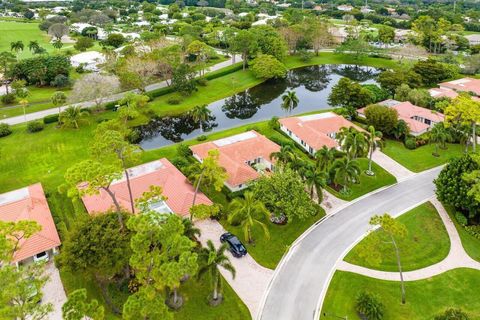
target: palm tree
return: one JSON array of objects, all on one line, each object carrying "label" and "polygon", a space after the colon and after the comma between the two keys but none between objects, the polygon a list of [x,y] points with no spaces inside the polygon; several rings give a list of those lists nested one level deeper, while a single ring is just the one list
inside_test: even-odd
[{"label": "palm tree", "polygon": [[86,112],[81,110],[82,109],[78,106],[71,106],[67,108],[60,114],[59,120],[62,124],[63,127],[72,127],[76,129],[80,128],[79,127],[79,123],[83,117],[87,114]]},{"label": "palm tree", "polygon": [[286,144],[281,146],[280,151],[271,153],[270,158],[271,159],[276,159],[277,163],[282,165],[286,165],[292,162],[293,162],[296,157],[293,146],[290,144]]},{"label": "palm tree", "polygon": [[184,228],[184,235],[188,237],[188,238],[192,240],[196,240],[196,237],[201,235],[201,232],[199,228],[195,227],[195,226],[191,220],[187,218],[183,218],[182,221]]},{"label": "palm tree", "polygon": [[378,140],[382,138],[382,134],[380,131],[376,131],[374,127],[375,126],[369,126],[368,129],[368,134],[366,134],[366,138],[369,146],[369,164],[368,169],[365,174],[372,176],[376,174],[372,170],[372,159],[373,153],[379,145],[382,142]]},{"label": "palm tree", "polygon": [[211,114],[211,110],[209,109],[208,109],[207,105],[203,105],[199,106],[195,106],[190,112],[190,115],[195,122],[199,123],[202,134],[204,132],[203,125],[204,122],[208,121],[209,118]]},{"label": "palm tree", "polygon": [[26,99],[29,95],[30,94],[27,88],[23,87],[22,87],[20,88],[15,89],[15,93],[17,97],[19,97],[21,100],[19,102],[23,109],[24,117],[25,123],[26,121],[26,109],[29,103],[30,102]]},{"label": "palm tree", "polygon": [[251,232],[251,228],[256,224],[262,228],[266,237],[269,238],[269,231],[267,227],[260,219],[268,219],[270,214],[262,202],[255,199],[253,192],[249,191],[244,193],[244,198],[235,198],[230,205],[230,213],[228,217],[228,222],[232,224],[240,221],[240,225],[243,231],[245,240],[251,244],[253,240]]},{"label": "palm tree", "polygon": [[18,54],[19,52],[24,50],[24,46],[23,42],[19,40],[20,41],[11,42],[10,47],[11,51],[15,51],[18,59]]},{"label": "palm tree", "polygon": [[58,107],[58,112],[60,116],[61,110],[61,106],[66,103],[67,99],[67,98],[66,94],[62,91],[57,91],[52,95],[51,100],[53,105]]},{"label": "palm tree", "polygon": [[365,135],[353,127],[345,128],[344,126],[337,135],[337,138],[342,149],[342,150],[346,152],[348,156],[352,159],[359,157],[365,156],[368,151],[368,143]]},{"label": "palm tree", "polygon": [[0,53],[0,66],[4,84],[6,89],[6,94],[9,94],[8,76],[7,75],[11,67],[16,61],[15,55],[14,55],[10,52],[5,51]]},{"label": "palm tree", "polygon": [[60,39],[56,39],[58,40],[53,41],[52,46],[56,49],[58,50],[62,48],[63,46],[63,44],[61,40]]},{"label": "palm tree", "polygon": [[356,160],[352,160],[345,156],[344,158],[336,160],[332,166],[332,168],[334,175],[334,183],[343,187],[342,191],[345,193],[348,191],[348,187],[353,183],[357,182],[359,178],[360,172],[360,168],[358,163]]},{"label": "palm tree", "polygon": [[221,296],[220,292],[222,279],[221,275],[219,271],[219,267],[223,268],[231,273],[233,278],[235,278],[236,271],[229,259],[225,254],[225,252],[227,249],[227,244],[221,245],[217,250],[211,240],[207,240],[207,248],[202,248],[199,255],[201,263],[198,274],[199,279],[204,275],[209,273],[212,281],[213,287],[213,293],[212,297],[213,301],[218,301]]},{"label": "palm tree", "polygon": [[330,149],[326,146],[325,145],[315,153],[316,163],[317,168],[322,171],[327,171],[328,169],[335,159],[337,152],[338,151],[334,148],[330,148]]},{"label": "palm tree", "polygon": [[407,137],[410,131],[407,123],[403,120],[399,120],[396,125],[393,129],[393,134],[396,139],[399,140],[402,136]]},{"label": "palm tree", "polygon": [[305,173],[305,182],[310,192],[310,196],[313,200],[314,192],[315,191],[317,195],[317,201],[319,205],[323,200],[323,194],[322,189],[326,186],[328,177],[326,171],[320,171],[319,169],[312,166]]},{"label": "palm tree", "polygon": [[39,48],[40,50],[40,46],[38,42],[38,41],[34,40],[36,41],[30,41],[28,45],[28,49],[32,52],[34,53],[38,52]]},{"label": "palm tree", "polygon": [[296,91],[287,91],[282,97],[282,101],[283,101],[281,106],[282,108],[283,109],[289,112],[290,112],[298,106],[299,100],[295,92]]},{"label": "palm tree", "polygon": [[446,149],[446,142],[451,140],[451,136],[448,130],[445,128],[443,123],[436,123],[432,128],[430,132],[430,141],[431,143],[435,143],[435,151],[431,154],[436,157],[440,156],[439,155],[438,150],[439,145]]}]

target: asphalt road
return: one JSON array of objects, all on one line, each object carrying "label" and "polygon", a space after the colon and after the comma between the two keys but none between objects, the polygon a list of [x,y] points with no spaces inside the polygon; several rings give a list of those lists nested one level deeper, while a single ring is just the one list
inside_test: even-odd
[{"label": "asphalt road", "polygon": [[360,200],[346,207],[317,225],[302,239],[297,241],[276,271],[275,276],[265,298],[265,304],[258,318],[264,320],[318,320],[321,311],[321,304],[328,288],[337,261],[342,258],[355,243],[364,236],[369,227],[369,220],[371,216],[387,212],[393,215],[397,215],[425,201],[434,195],[434,188],[433,179],[440,173],[441,167],[416,175],[395,185]]}]

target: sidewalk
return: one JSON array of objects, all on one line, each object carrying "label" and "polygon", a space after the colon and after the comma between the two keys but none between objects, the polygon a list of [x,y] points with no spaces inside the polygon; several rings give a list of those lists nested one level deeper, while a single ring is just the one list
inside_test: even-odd
[{"label": "sidewalk", "polygon": [[[23,115],[2,119],[0,119],[0,123],[6,123],[10,125],[14,125],[23,123],[28,122],[33,120],[42,119],[46,116],[56,114],[58,114],[58,108],[53,108],[44,110],[27,114],[25,117]],[[83,108],[90,108],[96,105],[94,101],[87,101],[63,106],[59,109],[62,111],[71,106],[79,106]],[[214,65],[208,68],[209,72],[212,72],[223,68],[228,66],[232,64],[233,58],[232,58],[222,62]],[[126,93],[131,92],[136,92],[134,90],[118,93],[104,99],[103,103],[107,103],[116,101],[121,99]],[[146,92],[150,92],[167,86],[167,81],[163,81],[158,83],[152,84],[146,87]],[[238,55],[234,58],[236,62],[242,62],[241,56]]]},{"label": "sidewalk", "polygon": [[372,156],[373,161],[395,177],[397,180],[397,182],[401,181],[415,174],[415,173],[409,170],[391,158],[380,151],[376,150]]},{"label": "sidewalk", "polygon": [[46,283],[42,289],[43,296],[42,299],[42,303],[51,303],[53,306],[53,311],[48,314],[48,320],[62,320],[62,306],[67,300],[63,285],[60,277],[59,270],[55,266],[54,261],[49,261],[45,267],[45,273],[49,276],[49,280]]},{"label": "sidewalk", "polygon": [[[440,262],[424,268],[412,271],[403,272],[404,281],[413,281],[427,279],[453,269],[460,268],[468,268],[480,270],[480,263],[472,259],[465,251],[458,233],[454,224],[443,206],[436,198],[432,198],[430,201],[436,208],[445,226],[450,239],[451,246],[448,256]],[[399,272],[388,272],[375,270],[348,263],[342,260],[337,264],[337,270],[352,272],[373,278],[392,281],[400,281]]]}]

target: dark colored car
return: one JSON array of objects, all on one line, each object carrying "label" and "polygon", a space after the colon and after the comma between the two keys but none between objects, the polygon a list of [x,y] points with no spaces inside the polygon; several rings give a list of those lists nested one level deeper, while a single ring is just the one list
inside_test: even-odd
[{"label": "dark colored car", "polygon": [[223,234],[220,236],[220,240],[222,243],[226,243],[225,242],[229,245],[229,249],[233,256],[238,258],[243,256],[247,254],[247,250],[245,247],[236,236],[228,232]]}]

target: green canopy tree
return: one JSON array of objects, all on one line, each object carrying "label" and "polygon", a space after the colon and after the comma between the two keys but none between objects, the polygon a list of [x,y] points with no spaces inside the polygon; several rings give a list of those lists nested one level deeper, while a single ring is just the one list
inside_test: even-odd
[{"label": "green canopy tree", "polygon": [[139,319],[144,320],[173,320],[173,314],[168,309],[164,302],[164,298],[155,291],[152,287],[146,286],[148,287],[142,287],[132,295],[130,295],[123,307],[123,312],[122,316],[124,320],[135,320]]},{"label": "green canopy tree", "polygon": [[0,65],[3,82],[5,86],[6,90],[6,94],[9,94],[9,86],[7,82],[9,73],[13,64],[16,62],[16,57],[10,52],[5,51],[0,53]]},{"label": "green canopy tree", "polygon": [[471,126],[472,130],[471,133],[473,145],[473,151],[476,152],[477,136],[476,129],[476,125],[480,120],[480,102],[474,100],[468,95],[461,94],[456,98],[452,102],[444,111],[447,128],[451,124],[458,123],[467,125]]},{"label": "green canopy tree", "polygon": [[41,230],[41,226],[35,221],[27,220],[21,220],[14,222],[0,221],[0,261],[11,261],[15,252],[19,249],[19,245],[20,241],[25,240],[29,238],[33,235]]},{"label": "green canopy tree", "polygon": [[240,30],[232,39],[230,45],[232,52],[238,52],[241,54],[243,62],[243,70],[245,70],[249,56],[256,52],[258,48],[257,40],[255,36],[251,31],[247,30]]},{"label": "green canopy tree", "polygon": [[93,299],[88,301],[87,297],[87,293],[86,289],[82,288],[83,289],[78,289],[69,294],[68,299],[62,307],[62,315],[64,320],[82,320],[87,317],[93,320],[104,320],[104,307],[100,305],[97,300]]},{"label": "green canopy tree", "polygon": [[328,102],[331,106],[338,107],[352,107],[356,109],[366,106],[374,101],[374,97],[372,93],[368,89],[363,87],[358,83],[351,80],[349,78],[343,77],[339,81],[333,88],[328,98]]},{"label": "green canopy tree", "polygon": [[433,156],[438,157],[439,155],[438,150],[439,146],[445,149],[446,149],[446,143],[452,139],[452,138],[449,131],[445,128],[443,123],[436,123],[432,128],[429,133],[430,139],[430,143],[434,143],[435,145],[435,150],[432,154]]}]

